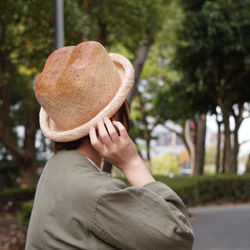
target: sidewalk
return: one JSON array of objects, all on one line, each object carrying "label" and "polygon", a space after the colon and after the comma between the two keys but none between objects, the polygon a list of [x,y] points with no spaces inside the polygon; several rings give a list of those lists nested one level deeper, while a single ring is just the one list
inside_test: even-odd
[{"label": "sidewalk", "polygon": [[197,207],[189,208],[189,212],[191,216],[191,222],[195,235],[195,240],[193,250],[250,250],[250,204],[243,204],[241,205],[229,205],[217,206]]}]

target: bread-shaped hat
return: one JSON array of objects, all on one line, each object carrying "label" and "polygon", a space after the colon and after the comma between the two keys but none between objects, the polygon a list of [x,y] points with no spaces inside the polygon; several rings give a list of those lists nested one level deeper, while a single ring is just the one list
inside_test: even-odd
[{"label": "bread-shaped hat", "polygon": [[35,94],[37,99],[41,106],[40,115],[40,126],[44,136],[54,141],[61,142],[66,142],[76,140],[87,135],[91,126],[96,126],[97,121],[105,117],[111,118],[120,108],[127,98],[134,83],[134,70],[130,61],[121,55],[117,54],[108,53],[100,43],[92,41],[83,42],[76,46],[69,46],[61,48],[53,52],[48,58],[42,72],[38,77],[35,86]]}]

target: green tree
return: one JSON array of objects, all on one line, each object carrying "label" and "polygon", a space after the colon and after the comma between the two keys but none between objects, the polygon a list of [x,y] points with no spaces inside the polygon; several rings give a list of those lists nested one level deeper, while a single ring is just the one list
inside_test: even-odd
[{"label": "green tree", "polygon": [[[159,105],[157,105],[159,99],[158,96],[162,94],[163,90],[170,89],[173,82],[180,77],[177,71],[171,67],[169,63],[174,54],[174,49],[172,45],[176,38],[176,29],[180,23],[181,13],[179,12],[180,8],[176,8],[176,2],[172,1],[167,1],[169,2],[161,5],[161,13],[164,13],[164,20],[162,20],[161,28],[155,35],[154,42],[150,49],[148,57],[140,76],[138,91],[136,93],[132,103],[132,111],[131,118],[134,125],[131,134],[135,141],[139,138],[145,141],[147,157],[150,161],[150,140],[154,139],[151,134],[155,126],[160,123],[164,124],[168,119],[173,118],[165,110],[169,111],[168,106],[168,102],[164,99],[161,103],[161,107],[162,113],[159,112]],[[163,112],[165,116],[161,116]],[[170,111],[171,112],[175,113],[175,111]]]},{"label": "green tree", "polygon": [[[164,7],[165,13],[165,17],[161,31],[157,35],[156,41],[149,55],[150,67],[146,64],[144,72],[146,71],[145,78],[150,79],[151,83],[154,76],[154,82],[158,83],[160,90],[157,92],[156,101],[154,101],[155,117],[157,117],[158,122],[166,126],[166,122],[169,118],[183,127],[183,132],[179,132],[175,131],[177,135],[181,138],[187,147],[191,155],[193,156],[195,152],[194,151],[193,143],[191,139],[198,138],[191,135],[190,122],[190,118],[199,125],[197,131],[202,131],[204,135],[205,131],[200,125],[200,121],[202,121],[204,126],[204,119],[197,119],[203,116],[194,113],[196,110],[192,109],[193,105],[193,101],[190,94],[187,95],[179,83],[182,76],[182,72],[178,68],[174,67],[172,62],[175,58],[176,50],[176,43],[181,40],[178,37],[178,31],[182,26],[182,20],[184,19],[184,15],[177,1],[171,1],[171,3]],[[204,143],[205,135],[199,137],[203,139],[200,143]],[[198,146],[197,149],[204,149],[204,147]],[[199,162],[203,165],[202,158]],[[195,165],[194,159],[192,165]],[[156,93],[155,89],[152,90]],[[189,129],[185,129],[186,126]],[[153,66],[153,61],[155,65]],[[203,154],[198,154],[202,156]]]},{"label": "green tree", "polygon": [[[37,179],[37,164],[35,143],[36,133],[39,127],[38,121],[39,107],[35,99],[33,88],[35,77],[41,70],[46,58],[54,48],[54,34],[53,1],[48,1],[28,0],[24,1],[18,0],[14,3],[9,0],[0,2],[0,8],[2,11],[0,18],[0,102],[0,141],[4,146],[8,154],[11,155],[19,171],[20,183],[22,187],[35,183]],[[71,10],[71,16],[67,16],[70,21],[75,20],[73,27],[68,27],[69,24],[66,22],[67,29],[73,32],[68,38],[72,43],[80,40],[79,30],[74,37],[75,28],[80,28],[76,25],[80,20],[84,21],[84,14],[76,15],[77,11],[77,6],[74,1],[69,1],[65,6]],[[18,128],[24,128],[24,133],[20,136]]]},{"label": "green tree", "polygon": [[[185,13],[185,18],[182,31],[180,35],[182,42],[178,44],[176,60],[176,66],[183,70],[183,81],[180,82],[180,87],[188,94],[196,107],[197,112],[216,112],[215,106],[219,106],[223,115],[224,133],[225,137],[224,154],[224,160],[225,172],[236,172],[237,168],[237,158],[239,149],[238,136],[238,131],[243,119],[244,103],[249,101],[249,97],[247,93],[250,91],[248,82],[250,77],[249,57],[250,47],[250,1],[246,0],[240,1],[230,1],[226,0],[212,1],[205,0],[197,1],[191,1],[184,0],[180,1]],[[235,128],[230,132],[229,121],[230,117],[234,118]],[[231,133],[234,136],[231,144]]]},{"label": "green tree", "polygon": [[[47,57],[54,49],[54,12],[53,1],[25,0],[26,1],[17,0],[14,5],[11,0],[0,1],[0,8],[2,12],[0,19],[0,115],[0,141],[4,146],[7,153],[11,155],[19,170],[21,187],[37,182],[37,162],[35,142],[36,134],[39,127],[38,120],[39,106],[35,99],[33,89],[36,75],[41,71]],[[131,0],[121,1],[116,0],[108,1],[83,1],[74,0],[64,1],[65,21],[65,45],[74,45],[84,40],[97,40],[107,46],[109,50],[126,47],[131,55],[131,60],[135,60],[137,53],[141,47],[146,49],[146,54],[153,40],[155,32],[159,29],[161,16],[158,12],[161,1],[150,0],[142,2],[136,2]],[[136,60],[138,66],[137,77],[141,71],[143,60]],[[18,132],[19,127],[24,128],[24,135],[20,136]]]},{"label": "green tree", "polygon": [[[128,100],[130,104],[137,90],[137,85],[140,74],[148,53],[151,44],[155,42],[155,35],[161,27],[161,24],[165,13],[162,11],[162,7],[166,1],[162,0],[158,1],[151,0],[143,1],[139,1],[128,0],[124,1],[112,0],[108,1],[102,0],[96,0],[92,1],[81,1],[81,7],[86,10],[89,16],[89,20],[92,25],[92,32],[89,39],[97,40],[109,48],[109,51],[119,52],[119,48],[123,50],[125,46],[127,53],[130,55],[129,60],[134,61],[135,75],[135,83]],[[103,169],[108,172],[111,172],[112,165],[107,162],[105,162]],[[143,135],[148,137],[148,132]]]},{"label": "green tree", "polygon": [[138,90],[133,100],[132,105],[132,111],[130,116],[132,124],[131,136],[136,143],[136,139],[140,139],[147,143],[145,147],[146,151],[146,161],[148,161],[150,167],[151,160],[150,149],[151,149],[150,145],[151,139],[155,139],[152,135],[153,130],[158,123],[158,120],[155,113],[154,103],[156,99],[157,91],[159,91],[159,84],[152,84],[156,81],[150,82],[146,80],[141,80],[138,86]]},{"label": "green tree", "polygon": [[97,40],[105,46],[118,43],[122,44],[136,55],[136,52],[139,48],[138,44],[144,39],[141,38],[147,37],[151,43],[154,39],[156,33],[161,27],[161,21],[163,17],[163,14],[161,10],[163,4],[167,0],[157,0],[159,1],[152,0],[142,1],[126,0],[122,1],[116,0],[94,0],[90,1],[86,0],[79,0],[79,6],[88,13],[88,17],[87,22],[90,24],[91,31],[87,39]]}]

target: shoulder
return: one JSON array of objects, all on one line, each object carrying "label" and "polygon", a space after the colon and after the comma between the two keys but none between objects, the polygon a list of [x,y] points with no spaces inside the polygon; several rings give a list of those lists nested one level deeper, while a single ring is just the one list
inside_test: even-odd
[{"label": "shoulder", "polygon": [[83,194],[93,198],[107,192],[111,190],[121,190],[126,188],[127,186],[124,182],[118,179],[112,177],[108,174],[104,172],[100,169],[92,162],[86,157],[80,153],[74,150],[69,151],[65,151],[59,152],[52,157],[51,163],[56,170],[57,167],[57,174],[64,180],[63,185],[64,185],[75,191],[76,194],[83,195]]}]

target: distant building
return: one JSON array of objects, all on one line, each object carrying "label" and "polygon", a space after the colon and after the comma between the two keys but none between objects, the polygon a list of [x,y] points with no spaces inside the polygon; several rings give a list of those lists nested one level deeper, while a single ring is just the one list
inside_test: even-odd
[{"label": "distant building", "polygon": [[[157,156],[160,156],[166,154],[172,154],[180,156],[180,154],[186,154],[188,155],[186,147],[184,143],[181,138],[180,139],[174,131],[181,132],[182,128],[178,125],[177,125],[172,122],[167,122],[166,126],[162,125],[157,125],[154,129],[152,133],[152,137],[156,138],[151,140],[150,146],[151,152],[150,150],[151,159]],[[190,175],[191,170],[189,161],[188,160],[183,162],[180,166],[180,174],[183,175]],[[142,140],[137,140],[137,143],[141,146],[145,146],[145,142]],[[142,149],[142,156],[146,158],[146,151]]]},{"label": "distant building", "polygon": [[[185,150],[186,149],[185,145],[181,139],[177,136],[176,132],[174,132],[170,130],[165,126],[161,125],[157,125],[154,129],[152,134],[156,139],[151,141],[151,156],[152,158],[159,155],[172,153],[170,154],[175,154],[179,155],[181,151]],[[172,122],[168,122],[167,126],[171,129],[172,129],[178,132],[181,132],[182,128],[178,125],[173,124]]]}]

